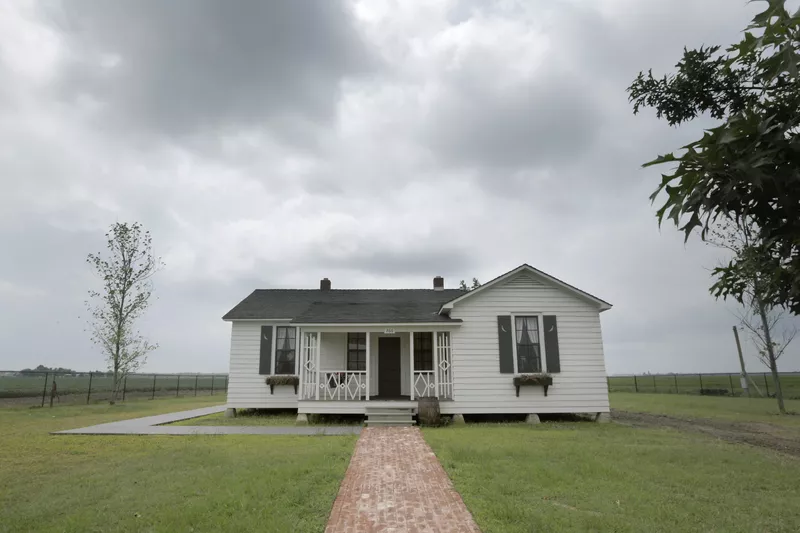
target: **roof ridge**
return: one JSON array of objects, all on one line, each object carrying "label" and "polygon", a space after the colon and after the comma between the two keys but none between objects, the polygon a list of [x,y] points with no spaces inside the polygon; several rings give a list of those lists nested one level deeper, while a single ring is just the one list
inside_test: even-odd
[{"label": "roof ridge", "polygon": [[308,289],[286,288],[268,288],[264,289],[255,289],[255,291],[281,291],[314,292],[357,291],[388,292],[386,291],[421,291],[436,292],[454,291],[463,292],[463,290],[458,288],[448,289],[444,289],[437,291],[435,289],[423,288],[403,288],[381,289],[370,288],[370,289],[353,288],[335,289],[329,289],[325,290],[319,289]]}]

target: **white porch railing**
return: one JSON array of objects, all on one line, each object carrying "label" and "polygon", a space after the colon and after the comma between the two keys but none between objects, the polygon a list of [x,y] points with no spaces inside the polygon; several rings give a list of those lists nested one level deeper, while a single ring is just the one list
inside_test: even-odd
[{"label": "white porch railing", "polygon": [[414,389],[414,398],[429,397],[435,397],[436,393],[435,374],[433,370],[428,371],[414,371],[414,381],[413,385]]},{"label": "white porch railing", "polygon": [[322,379],[319,385],[320,389],[320,400],[359,400],[366,399],[366,395],[367,371],[322,371],[320,375]]}]

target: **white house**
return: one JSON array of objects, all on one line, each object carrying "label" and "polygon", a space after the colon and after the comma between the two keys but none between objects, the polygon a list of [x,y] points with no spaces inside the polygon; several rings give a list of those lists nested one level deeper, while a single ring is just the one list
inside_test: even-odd
[{"label": "white house", "polygon": [[305,414],[390,412],[394,409],[414,413],[419,398],[437,396],[443,415],[486,414],[597,413],[598,419],[606,420],[609,406],[599,313],[612,308],[609,303],[525,264],[471,291],[444,289],[444,278],[434,277],[432,289],[362,290],[334,290],[326,277],[317,289],[257,289],[222,317],[232,323],[230,366],[227,407],[232,414],[236,408],[297,408],[299,421]]}]

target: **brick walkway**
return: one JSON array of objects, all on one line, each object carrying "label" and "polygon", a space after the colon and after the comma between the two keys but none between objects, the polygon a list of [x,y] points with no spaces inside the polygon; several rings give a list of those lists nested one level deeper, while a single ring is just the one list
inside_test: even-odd
[{"label": "brick walkway", "polygon": [[387,427],[383,428],[367,428],[362,432],[332,510],[325,533],[375,533],[379,532],[408,533],[480,533],[471,515],[451,483],[444,470],[416,427]]}]

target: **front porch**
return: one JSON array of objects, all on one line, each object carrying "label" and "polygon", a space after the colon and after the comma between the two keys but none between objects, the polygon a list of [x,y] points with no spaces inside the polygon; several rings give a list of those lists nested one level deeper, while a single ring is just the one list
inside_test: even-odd
[{"label": "front porch", "polygon": [[402,406],[416,409],[416,400],[422,397],[436,397],[444,400],[453,398],[453,375],[450,327],[419,327],[357,326],[356,325],[316,327],[309,325],[298,327],[299,346],[298,351],[298,413],[363,413],[366,407],[375,407],[382,403],[395,407]]}]

